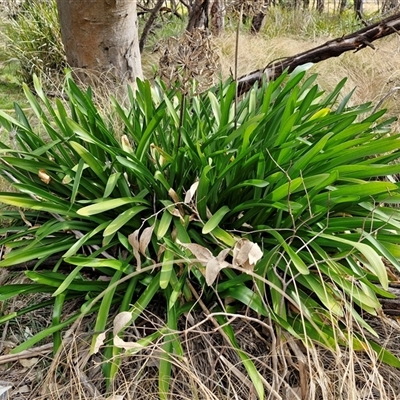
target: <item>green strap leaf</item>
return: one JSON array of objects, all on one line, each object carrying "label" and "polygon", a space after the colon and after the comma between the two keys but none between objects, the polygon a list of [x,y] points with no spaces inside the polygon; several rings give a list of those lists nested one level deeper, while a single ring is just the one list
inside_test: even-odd
[{"label": "green strap leaf", "polygon": [[103,199],[95,204],[88,206],[82,208],[77,211],[78,214],[84,216],[89,216],[105,212],[119,207],[127,204],[134,203],[142,203],[149,204],[146,200],[140,198],[134,197],[129,198],[128,196],[124,198],[112,199],[111,200],[107,199]]},{"label": "green strap leaf", "polygon": [[216,228],[223,218],[230,210],[229,206],[224,206],[218,210],[209,220],[203,227],[202,232],[204,234],[206,234],[212,231]]}]

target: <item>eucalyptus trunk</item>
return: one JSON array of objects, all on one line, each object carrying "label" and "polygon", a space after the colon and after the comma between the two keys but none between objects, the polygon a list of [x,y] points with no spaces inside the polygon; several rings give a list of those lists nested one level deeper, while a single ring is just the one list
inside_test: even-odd
[{"label": "eucalyptus trunk", "polygon": [[224,0],[214,0],[211,7],[210,11],[211,19],[211,30],[214,35],[219,35],[224,31],[225,19],[225,7]]},{"label": "eucalyptus trunk", "polygon": [[142,78],[141,59],[139,49],[138,29],[136,9],[136,0],[57,0],[62,36],[68,62],[70,66],[83,72],[78,75],[84,79],[93,73],[97,75],[109,73],[119,82],[133,82],[137,77]]}]

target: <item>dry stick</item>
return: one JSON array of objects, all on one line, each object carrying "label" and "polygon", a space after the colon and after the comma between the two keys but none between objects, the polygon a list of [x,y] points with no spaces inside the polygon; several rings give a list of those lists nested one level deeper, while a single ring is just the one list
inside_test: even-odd
[{"label": "dry stick", "polygon": [[376,112],[381,107],[385,100],[389,97],[395,92],[399,90],[400,90],[400,87],[396,86],[398,87],[393,87],[377,104],[374,108],[372,112],[372,114]]},{"label": "dry stick", "polygon": [[308,379],[308,375],[306,367],[307,363],[307,359],[303,353],[300,349],[297,343],[294,341],[293,337],[285,333],[282,333],[286,339],[289,346],[293,352],[297,359],[298,365],[298,369],[300,377],[300,381],[301,397],[303,399],[308,399],[309,391],[307,383]]},{"label": "dry stick", "polygon": [[53,343],[49,343],[44,345],[32,348],[28,350],[23,351],[17,354],[8,354],[1,356],[0,357],[0,365],[16,361],[23,359],[26,359],[31,358],[37,356],[43,356],[53,351]]},{"label": "dry stick", "polygon": [[293,56],[288,57],[280,61],[273,61],[264,68],[253,71],[241,77],[237,80],[238,86],[238,93],[242,94],[250,90],[256,82],[261,82],[264,77],[268,80],[273,80],[280,76],[286,70],[291,73],[297,67],[309,63],[316,63],[333,57],[337,57],[345,52],[353,50],[356,52],[368,46],[375,50],[372,42],[397,32],[400,30],[400,12],[381,21],[352,33],[336,39],[329,41],[324,44]]}]

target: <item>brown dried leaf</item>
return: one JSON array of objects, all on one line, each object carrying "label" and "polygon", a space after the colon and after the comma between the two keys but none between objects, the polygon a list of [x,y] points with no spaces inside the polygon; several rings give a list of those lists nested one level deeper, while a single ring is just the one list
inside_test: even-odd
[{"label": "brown dried leaf", "polygon": [[262,256],[263,254],[261,250],[258,245],[259,244],[254,243],[247,239],[240,239],[235,245],[233,251],[233,266],[240,266],[250,271],[254,270],[254,266],[257,262]]},{"label": "brown dried leaf", "polygon": [[145,228],[143,232],[140,237],[139,244],[139,250],[145,257],[146,255],[146,250],[151,240],[152,235],[154,230],[154,225],[155,227],[154,223],[152,226]]},{"label": "brown dried leaf", "polygon": [[210,250],[200,245],[192,243],[180,243],[183,247],[187,248],[203,266],[206,266],[208,262],[214,258]]},{"label": "brown dried leaf", "polygon": [[207,285],[210,286],[213,284],[222,268],[223,269],[231,265],[229,263],[225,261],[225,259],[230,250],[229,248],[223,250],[219,253],[217,257],[213,258],[208,262],[206,266],[205,277]]},{"label": "brown dried leaf", "polygon": [[229,248],[225,249],[224,249],[217,255],[216,259],[220,261],[224,261],[226,257],[229,253],[232,250]]},{"label": "brown dried leaf", "polygon": [[168,191],[168,193],[171,198],[175,203],[179,203],[180,201],[180,200],[177,194],[174,189],[170,188]]},{"label": "brown dried leaf", "polygon": [[132,319],[132,313],[127,311],[125,311],[116,315],[113,322],[113,335],[116,336],[129,324]]},{"label": "brown dried leaf", "polygon": [[141,266],[141,259],[139,251],[140,250],[139,237],[139,229],[138,229],[128,236],[128,240],[129,242],[132,246],[135,258],[136,258],[137,264],[137,269],[140,270]]},{"label": "brown dried leaf", "polygon": [[207,285],[210,286],[213,284],[217,277],[221,269],[221,263],[215,258],[213,258],[207,263],[205,273],[205,277]]}]

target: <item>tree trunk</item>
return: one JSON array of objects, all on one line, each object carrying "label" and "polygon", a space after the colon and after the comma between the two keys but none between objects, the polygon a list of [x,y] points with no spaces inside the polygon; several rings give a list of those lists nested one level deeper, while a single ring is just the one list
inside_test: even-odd
[{"label": "tree trunk", "polygon": [[263,12],[259,12],[259,13],[253,16],[251,24],[251,32],[252,34],[256,34],[260,32],[264,27],[266,22],[266,14]]},{"label": "tree trunk", "polygon": [[354,0],[354,10],[358,19],[363,20],[364,20],[363,13],[363,0]]},{"label": "tree trunk", "polygon": [[342,14],[344,13],[342,12],[344,12],[347,5],[347,0],[339,0],[339,13]]},{"label": "tree trunk", "polygon": [[214,0],[212,4],[210,12],[211,22],[211,31],[213,35],[217,36],[221,34],[224,30],[224,23],[225,11],[224,0]]},{"label": "tree trunk", "polygon": [[197,28],[208,28],[209,3],[209,0],[195,0],[194,3],[190,9],[189,16],[189,20],[188,25],[186,29],[190,32]]},{"label": "tree trunk", "polygon": [[251,26],[251,33],[256,34],[258,33],[264,28],[266,21],[267,7],[268,9],[269,2],[268,0],[264,0],[259,11],[256,15],[253,16]]},{"label": "tree trunk", "polygon": [[119,83],[126,82],[133,82],[137,77],[142,78],[141,58],[139,50],[138,27],[137,23],[136,0],[57,0],[62,36],[68,63],[73,68],[77,68],[78,76],[85,80],[92,73],[98,75],[108,73]]}]

